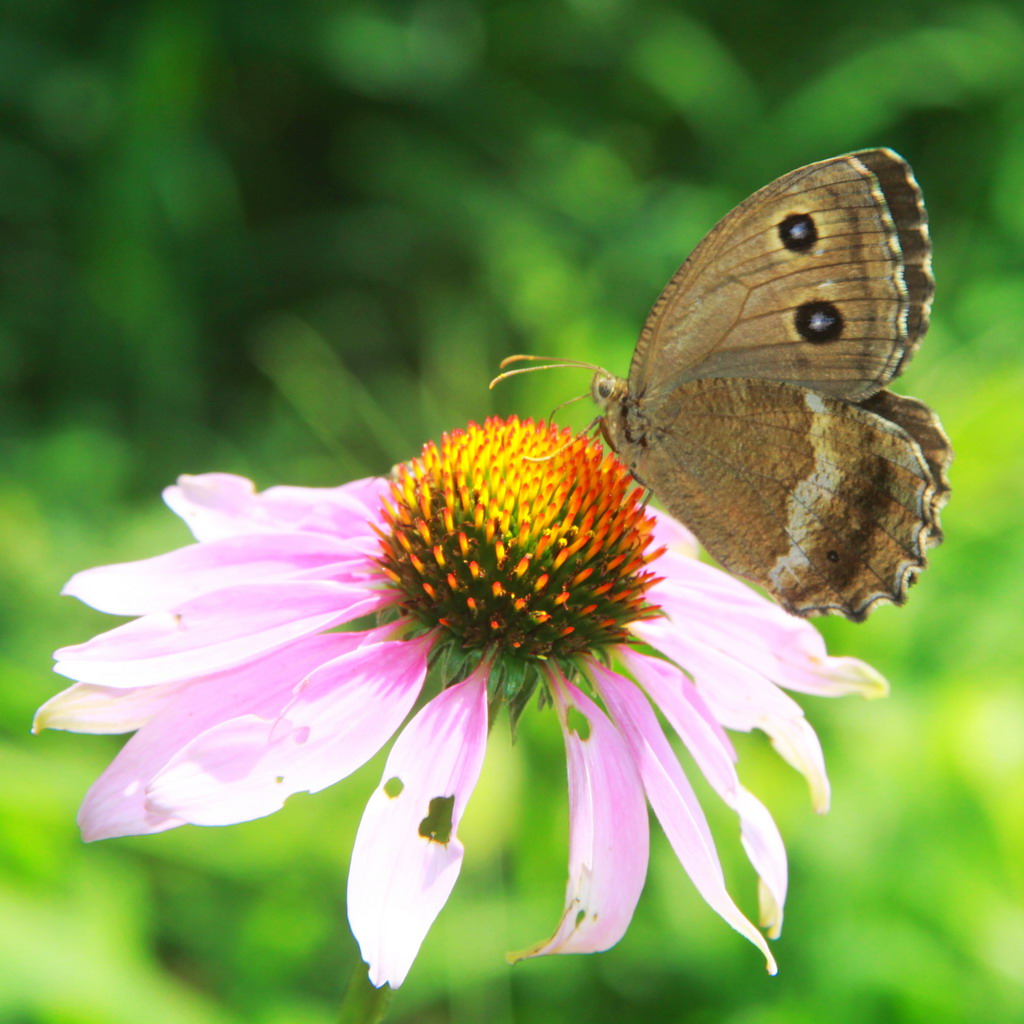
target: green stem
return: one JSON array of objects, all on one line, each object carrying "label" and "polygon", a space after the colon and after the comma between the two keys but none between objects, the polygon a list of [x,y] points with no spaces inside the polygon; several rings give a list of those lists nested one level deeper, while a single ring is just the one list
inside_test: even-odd
[{"label": "green stem", "polygon": [[369,981],[365,964],[357,960],[342,1001],[339,1024],[379,1024],[384,1018],[394,990],[386,985],[376,989]]}]

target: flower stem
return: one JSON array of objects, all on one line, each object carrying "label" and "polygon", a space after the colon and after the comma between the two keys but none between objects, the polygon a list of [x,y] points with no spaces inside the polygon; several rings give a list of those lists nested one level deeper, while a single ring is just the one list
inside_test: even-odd
[{"label": "flower stem", "polygon": [[365,964],[357,961],[342,1001],[339,1024],[379,1024],[384,1018],[394,990],[388,984],[376,989],[369,981]]}]

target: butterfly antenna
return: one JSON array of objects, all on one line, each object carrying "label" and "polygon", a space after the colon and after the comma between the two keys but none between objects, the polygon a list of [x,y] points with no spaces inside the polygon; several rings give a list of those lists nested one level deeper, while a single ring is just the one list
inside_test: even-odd
[{"label": "butterfly antenna", "polygon": [[[518,354],[507,357],[500,362],[499,367],[504,371],[490,382],[489,386],[491,390],[500,382],[514,376],[546,369],[571,368],[580,368],[598,371],[603,368],[587,362],[575,360],[525,354]],[[511,370],[504,369],[515,362],[534,362],[544,364],[536,366],[522,367]]]}]

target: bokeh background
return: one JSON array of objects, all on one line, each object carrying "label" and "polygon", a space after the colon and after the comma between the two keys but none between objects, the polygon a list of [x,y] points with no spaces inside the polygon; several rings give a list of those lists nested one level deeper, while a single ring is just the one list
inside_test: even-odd
[{"label": "bokeh background", "polygon": [[[269,484],[331,485],[408,459],[427,438],[494,412],[539,416],[588,385],[585,372],[542,373],[487,392],[499,358],[520,351],[579,357],[625,373],[636,332],[660,287],[716,218],[760,185],[800,164],[866,145],[891,145],[912,160],[931,212],[938,288],[932,329],[902,385],[940,410],[957,450],[945,543],[904,609],[880,609],[867,624],[821,623],[833,651],[870,659],[894,684],[887,701],[804,701],[825,745],[835,791],[831,814],[814,816],[801,780],[756,737],[740,737],[742,779],[772,807],[790,847],[792,882],[777,979],[765,977],[758,955],[701,903],[657,830],[647,888],[628,936],[610,953],[506,966],[502,954],[549,934],[561,910],[566,858],[564,760],[552,715],[528,715],[514,749],[500,725],[462,831],[468,852],[461,880],[391,1009],[397,1022],[948,1022],[1024,1021],[1024,538],[1024,9],[1018,2],[715,0],[420,0],[394,3],[248,0],[3,0],[0,45],[0,1014],[3,1024],[331,1023],[357,954],[344,918],[344,880],[355,827],[382,761],[317,797],[297,796],[275,817],[227,829],[194,829],[83,846],[73,820],[80,797],[120,744],[119,738],[27,733],[33,709],[59,687],[48,654],[112,624],[57,593],[73,570],[156,553],[186,542],[184,527],[160,505],[159,490],[182,472],[235,471]],[[741,855],[735,819],[709,808],[736,898],[755,914],[754,880]],[[579,405],[562,418],[579,428],[592,413]]]}]

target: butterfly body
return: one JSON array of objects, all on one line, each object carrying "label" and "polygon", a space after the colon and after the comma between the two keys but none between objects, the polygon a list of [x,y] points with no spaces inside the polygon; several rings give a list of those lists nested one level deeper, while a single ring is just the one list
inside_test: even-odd
[{"label": "butterfly body", "polygon": [[689,527],[723,566],[760,584],[796,615],[837,612],[859,621],[880,601],[902,602],[930,547],[942,540],[938,514],[949,494],[946,472],[953,453],[936,416],[922,402],[890,393],[885,387],[903,368],[927,326],[933,288],[926,217],[919,190],[907,164],[890,150],[870,150],[803,167],[768,185],[731,212],[710,232],[665,288],[643,327],[627,380],[599,370],[591,390],[602,411],[602,433],[636,478]]}]

